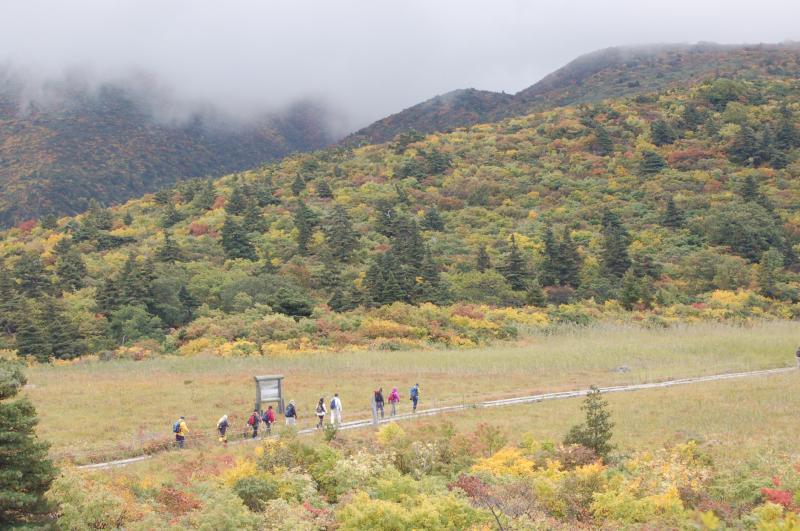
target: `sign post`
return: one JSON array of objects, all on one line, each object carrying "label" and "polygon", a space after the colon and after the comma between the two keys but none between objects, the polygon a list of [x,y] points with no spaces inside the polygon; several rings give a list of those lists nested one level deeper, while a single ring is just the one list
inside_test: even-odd
[{"label": "sign post", "polygon": [[254,376],[256,391],[255,410],[262,411],[262,402],[272,402],[277,403],[278,413],[283,415],[284,411],[284,399],[282,393],[282,385],[283,375],[265,375],[261,376]]}]

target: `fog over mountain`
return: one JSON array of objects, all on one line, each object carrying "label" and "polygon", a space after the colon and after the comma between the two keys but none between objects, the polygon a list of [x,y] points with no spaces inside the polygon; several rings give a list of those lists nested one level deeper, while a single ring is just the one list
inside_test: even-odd
[{"label": "fog over mountain", "polygon": [[179,120],[198,108],[211,106],[231,119],[249,119],[262,112],[279,110],[299,100],[313,100],[333,110],[332,126],[341,134],[438,94],[465,87],[512,92],[521,90],[576,56],[603,47],[632,43],[716,41],[725,43],[772,42],[800,38],[796,21],[800,15],[800,3],[789,0],[763,0],[754,11],[752,1],[735,0],[675,1],[667,4],[647,1],[611,0],[606,2],[497,0],[490,2],[423,1],[377,2],[346,0],[332,2],[174,1],[136,0],[61,2],[53,0],[10,0],[0,4],[0,63],[22,83],[24,97],[46,100],[58,92],[51,88],[69,79],[91,88],[111,81],[146,96],[161,120]]}]

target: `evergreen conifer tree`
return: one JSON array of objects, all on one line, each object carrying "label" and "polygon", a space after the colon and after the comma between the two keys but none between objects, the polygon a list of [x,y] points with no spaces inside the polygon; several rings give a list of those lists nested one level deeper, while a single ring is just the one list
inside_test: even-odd
[{"label": "evergreen conifer tree", "polygon": [[107,316],[120,306],[120,287],[117,279],[106,277],[98,289],[95,298],[97,311]]},{"label": "evergreen conifer tree", "polygon": [[124,225],[126,226],[130,226],[133,222],[133,217],[131,213],[130,212],[126,212],[123,217],[122,220]]},{"label": "evergreen conifer tree", "polygon": [[57,222],[57,218],[53,213],[48,213],[41,218],[40,222],[40,226],[45,230],[54,230],[58,228]]},{"label": "evergreen conifer tree", "polygon": [[37,254],[30,252],[24,252],[19,258],[14,267],[14,275],[17,279],[19,291],[27,296],[36,297],[44,293],[49,293],[52,287],[51,283],[40,258]]},{"label": "evergreen conifer tree", "polygon": [[578,249],[577,245],[571,237],[571,233],[568,227],[564,225],[559,243],[561,260],[560,275],[560,281],[561,285],[567,285],[577,289],[580,287],[580,272],[583,261]]},{"label": "evergreen conifer tree", "polygon": [[424,228],[429,230],[436,231],[441,231],[445,230],[444,222],[436,206],[435,205],[428,209],[425,213],[422,224]]},{"label": "evergreen conifer tree", "polygon": [[48,444],[37,439],[34,429],[38,421],[33,404],[26,398],[12,400],[26,383],[26,379],[19,365],[8,360],[0,358],[0,440],[2,444],[0,455],[0,522],[0,528],[9,529],[36,525],[38,519],[51,511],[44,496],[57,474],[57,470],[48,457]]},{"label": "evergreen conifer tree", "polygon": [[414,294],[414,298],[415,302],[424,302],[441,303],[443,300],[443,288],[441,280],[441,275],[438,264],[434,260],[430,247],[426,245],[422,263],[419,271],[419,275],[416,279]]},{"label": "evergreen conifer tree", "polygon": [[547,306],[547,298],[538,280],[534,278],[528,285],[526,293],[525,303],[530,306],[543,307]]},{"label": "evergreen conifer tree", "polygon": [[221,244],[227,258],[232,259],[237,259],[256,260],[257,257],[255,249],[244,227],[232,216],[228,215],[225,219],[221,233]]},{"label": "evergreen conifer tree", "polygon": [[263,233],[268,228],[268,224],[264,218],[260,208],[255,201],[249,201],[247,206],[245,209],[243,219],[243,227],[249,232],[254,233]]},{"label": "evergreen conifer tree", "polygon": [[317,192],[318,197],[322,199],[331,199],[334,197],[333,192],[330,186],[326,180],[321,179],[316,186]]},{"label": "evergreen conifer tree", "polygon": [[637,303],[639,303],[641,297],[640,292],[640,285],[639,280],[636,276],[632,267],[625,272],[622,278],[622,282],[619,300],[620,304],[627,310],[632,310]]},{"label": "evergreen conifer tree", "polygon": [[333,257],[341,262],[345,262],[349,261],[353,252],[358,248],[358,235],[353,228],[351,220],[346,210],[343,206],[337,204],[330,213],[327,218],[323,228],[327,245]]},{"label": "evergreen conifer tree", "polygon": [[544,259],[541,268],[539,278],[544,285],[551,286],[560,284],[560,266],[562,258],[560,254],[561,249],[556,240],[550,225],[546,225],[542,236],[544,245]]},{"label": "evergreen conifer tree", "polygon": [[478,253],[476,259],[476,268],[479,272],[483,272],[491,269],[491,262],[490,257],[487,251],[485,244],[481,244],[479,248]]},{"label": "evergreen conifer tree", "polygon": [[200,186],[192,201],[193,205],[200,210],[210,210],[213,206],[216,200],[216,192],[212,181],[208,180],[204,180]]},{"label": "evergreen conifer tree", "polygon": [[683,212],[676,205],[672,196],[668,196],[666,202],[665,211],[662,220],[662,224],[666,227],[677,229],[683,226],[685,221]]},{"label": "evergreen conifer tree", "polygon": [[42,327],[49,343],[49,351],[52,356],[58,359],[70,359],[78,356],[83,353],[84,347],[79,329],[65,314],[60,302],[56,298],[48,297],[42,308]]},{"label": "evergreen conifer tree", "polygon": [[651,125],[651,138],[654,145],[661,146],[673,143],[676,139],[675,133],[670,124],[664,120],[655,120]]},{"label": "evergreen conifer tree", "polygon": [[47,336],[47,331],[42,324],[41,314],[38,310],[31,302],[27,302],[22,307],[22,311],[19,316],[15,338],[16,342],[16,349],[19,356],[31,356],[40,362],[47,362],[51,354],[51,346]]},{"label": "evergreen conifer tree", "polygon": [[573,426],[565,438],[564,444],[578,444],[591,449],[600,457],[607,459],[608,455],[614,448],[610,441],[614,424],[611,420],[611,416],[608,410],[608,403],[603,399],[600,391],[596,386],[592,386],[581,408],[585,414],[585,422],[581,425]]},{"label": "evergreen conifer tree", "polygon": [[172,238],[169,232],[164,232],[164,240],[162,245],[156,252],[156,258],[161,262],[169,263],[183,260],[183,253],[180,247]]},{"label": "evergreen conifer tree", "polygon": [[300,174],[297,174],[294,179],[291,186],[291,190],[294,196],[296,197],[300,195],[304,191],[306,187],[306,181],[302,178]]},{"label": "evergreen conifer tree", "polygon": [[692,131],[696,131],[699,126],[703,123],[704,117],[696,105],[692,103],[688,103],[684,108],[681,118],[685,128]]},{"label": "evergreen conifer tree", "polygon": [[612,139],[607,130],[601,124],[597,124],[594,129],[595,136],[594,149],[596,154],[602,156],[607,156],[613,154],[614,148],[614,144]]},{"label": "evergreen conifer tree", "polygon": [[753,164],[758,155],[759,144],[758,139],[753,129],[747,125],[743,125],[729,148],[728,153],[730,160],[736,163],[746,165]]},{"label": "evergreen conifer tree", "polygon": [[56,271],[59,281],[59,285],[62,290],[69,291],[77,290],[83,287],[87,273],[86,267],[80,254],[77,249],[73,246],[70,238],[62,238],[54,247],[55,254],[57,258],[56,263]]},{"label": "evergreen conifer tree", "polygon": [[650,150],[647,150],[642,153],[642,159],[640,165],[640,172],[646,175],[650,175],[658,173],[667,166],[665,159],[655,152]]},{"label": "evergreen conifer tree", "polygon": [[17,290],[16,284],[9,273],[0,260],[0,328],[5,334],[10,335],[16,331],[20,316],[22,301]]},{"label": "evergreen conifer tree", "polygon": [[308,246],[314,231],[318,223],[318,217],[303,201],[299,201],[294,213],[294,222],[295,226],[298,231],[297,241],[298,247],[298,252],[303,255],[307,255],[309,251]]},{"label": "evergreen conifer tree", "polygon": [[800,139],[800,135],[798,135],[797,129],[790,109],[784,105],[779,112],[781,116],[779,121],[775,139],[775,144],[777,149],[785,153],[797,146]]},{"label": "evergreen conifer tree", "polygon": [[238,183],[233,186],[230,197],[228,199],[225,204],[225,210],[228,215],[239,215],[243,214],[248,204],[248,197],[245,193],[244,188]]},{"label": "evergreen conifer tree", "polygon": [[271,176],[268,175],[263,178],[258,180],[256,183],[254,192],[257,203],[259,207],[267,207],[267,206],[280,204],[280,201],[274,196],[274,185]]},{"label": "evergreen conifer tree", "polygon": [[407,300],[408,296],[407,292],[402,286],[397,277],[400,272],[398,266],[398,262],[391,251],[387,251],[379,256],[373,263],[368,270],[365,277],[365,282],[369,299],[373,304],[380,305],[390,304],[397,301]]},{"label": "evergreen conifer tree", "polygon": [[520,252],[514,235],[512,233],[510,241],[509,251],[502,266],[499,270],[515,291],[525,291],[528,285],[528,280],[530,276],[527,262]]},{"label": "evergreen conifer tree", "polygon": [[179,212],[171,200],[166,205],[160,221],[161,228],[168,228],[183,220],[183,215]]},{"label": "evergreen conifer tree", "polygon": [[630,267],[631,263],[628,252],[628,247],[630,243],[630,237],[628,232],[622,224],[618,216],[609,210],[606,210],[603,215],[602,224],[602,233],[603,239],[602,244],[601,257],[604,270],[607,275],[611,277],[621,278]]}]

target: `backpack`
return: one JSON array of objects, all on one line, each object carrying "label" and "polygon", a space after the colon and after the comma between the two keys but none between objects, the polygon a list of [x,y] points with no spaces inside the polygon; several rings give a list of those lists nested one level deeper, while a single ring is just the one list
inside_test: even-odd
[{"label": "backpack", "polygon": [[294,417],[295,415],[295,409],[293,405],[289,404],[286,409],[285,414],[286,417]]},{"label": "backpack", "polygon": [[335,399],[332,399],[330,405],[330,407],[331,411],[336,410],[336,403]]},{"label": "backpack", "polygon": [[319,404],[316,409],[316,413],[319,414],[324,413],[324,408],[322,404]]},{"label": "backpack", "polygon": [[248,425],[253,426],[255,425],[257,421],[255,415],[256,414],[251,414],[251,415],[247,421]]},{"label": "backpack", "polygon": [[180,432],[180,425],[181,421],[179,420],[178,420],[174,422],[172,429],[173,433],[177,433],[176,434]]},{"label": "backpack", "polygon": [[418,397],[418,391],[417,387],[412,387],[410,391],[410,398],[413,399],[417,397]]}]

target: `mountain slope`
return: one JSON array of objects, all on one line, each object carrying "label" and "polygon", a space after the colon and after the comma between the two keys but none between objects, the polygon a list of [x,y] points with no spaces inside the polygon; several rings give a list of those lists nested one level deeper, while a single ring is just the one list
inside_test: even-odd
[{"label": "mountain slope", "polygon": [[318,149],[330,143],[325,110],[311,103],[298,104],[279,115],[266,115],[245,125],[227,121],[209,111],[197,112],[176,122],[160,119],[159,112],[124,89],[109,84],[94,91],[67,87],[60,91],[55,102],[22,105],[20,95],[9,89],[0,95],[0,226],[52,213],[61,215],[82,212],[91,198],[106,204],[117,203],[169,185],[181,179],[208,175],[217,176],[251,167],[299,151]]},{"label": "mountain slope", "polygon": [[800,74],[800,44],[790,43],[777,45],[735,46],[706,43],[694,45],[663,45],[609,48],[581,56],[533,85],[513,95],[470,89],[439,96],[369,125],[341,141],[345,145],[387,142],[398,134],[412,130],[427,133],[491,121],[557,106],[578,104],[661,90],[674,86],[687,85],[718,77],[749,78],[765,75],[796,77]]},{"label": "mountain slope", "polygon": [[405,137],[390,143],[301,154],[214,182],[189,181],[109,210],[95,206],[82,216],[20,226],[2,233],[0,247],[0,345],[46,360],[148,340],[149,347],[190,355],[201,352],[240,355],[319,349],[475,344],[490,339],[514,337],[518,326],[547,327],[554,323],[585,323],[605,315],[642,320],[661,327],[682,319],[754,319],[765,315],[800,318],[800,82],[778,75],[739,81],[726,80],[586,105],[560,107],[448,133]]}]

